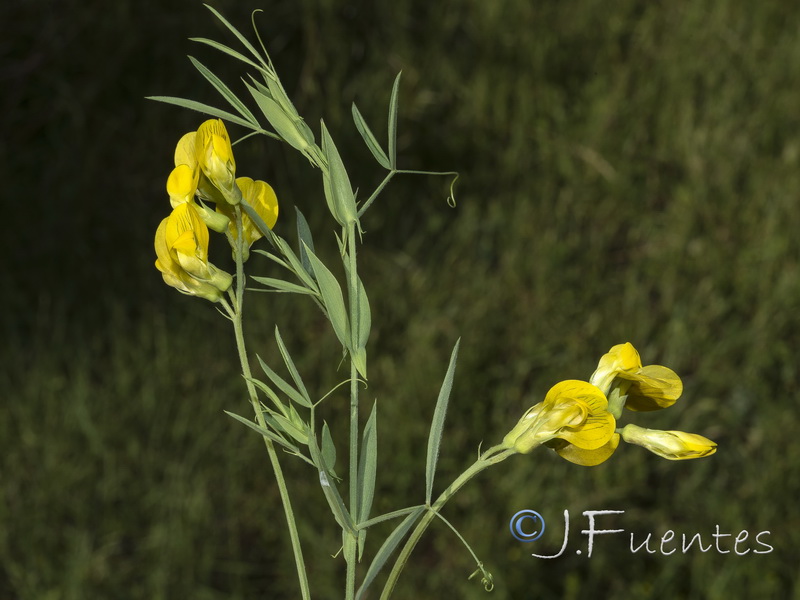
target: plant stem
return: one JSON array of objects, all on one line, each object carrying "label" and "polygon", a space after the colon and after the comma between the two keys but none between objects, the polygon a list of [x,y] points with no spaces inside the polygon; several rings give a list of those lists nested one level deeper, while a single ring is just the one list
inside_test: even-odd
[{"label": "plant stem", "polygon": [[[242,258],[243,254],[243,237],[241,211],[240,207],[236,205],[235,210],[237,231],[238,235],[234,248],[234,252],[236,264],[236,292],[234,296],[234,307],[232,318],[238,353],[250,400],[259,426],[267,428],[260,406],[255,387],[251,381],[252,377],[245,344],[242,323],[242,316],[245,278]],[[285,481],[273,442],[264,436],[264,440],[275,475],[286,518],[291,540],[303,600],[310,600],[310,592],[307,575],[295,519]]]},{"label": "plant stem", "polygon": [[504,451],[489,458],[480,458],[457,478],[451,484],[437,499],[421,519],[407,541],[397,559],[381,594],[380,600],[387,600],[390,596],[404,567],[416,545],[428,526],[448,500],[465,484],[476,475],[487,468],[502,461],[517,452],[513,448]]},{"label": "plant stem", "polygon": [[[358,442],[359,432],[358,407],[359,403],[358,388],[358,373],[352,355],[350,361],[350,398],[349,471],[349,487],[350,513],[357,524],[361,519],[358,504]],[[347,229],[349,270],[348,295],[350,314],[351,348],[357,347],[359,309],[358,304],[358,287],[355,230],[355,226],[350,224]],[[354,599],[355,589],[356,543],[353,539],[349,544],[345,542],[345,557],[347,568],[346,591],[346,600]]]}]

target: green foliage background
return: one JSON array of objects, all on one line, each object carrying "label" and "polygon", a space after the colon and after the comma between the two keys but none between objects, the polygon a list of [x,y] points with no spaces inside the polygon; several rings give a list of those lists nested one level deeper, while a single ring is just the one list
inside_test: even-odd
[{"label": "green foliage background", "polygon": [[[391,81],[401,68],[400,167],[461,171],[456,210],[446,206],[447,181],[398,177],[366,217],[361,271],[374,310],[368,397],[379,398],[380,459],[376,512],[420,502],[424,493],[425,442],[435,399],[454,341],[464,336],[437,477],[440,487],[471,463],[479,443],[493,445],[556,380],[589,377],[600,355],[616,342],[632,341],[646,362],[669,365],[685,378],[685,395],[672,410],[639,416],[638,424],[699,432],[720,443],[712,459],[674,464],[627,446],[597,469],[578,468],[545,451],[514,458],[482,475],[445,509],[496,577],[491,597],[467,577],[474,567],[449,530],[434,526],[416,550],[396,597],[521,599],[800,598],[797,569],[800,540],[800,445],[798,409],[800,309],[800,7],[780,0],[715,2],[399,0],[389,3],[320,1],[214,2],[235,25],[246,30],[251,9],[265,8],[258,21],[287,89],[310,124],[324,116],[357,186],[370,191],[382,178],[350,123],[349,106],[354,99],[381,139]],[[186,40],[190,35],[228,39],[209,13],[197,2],[32,0],[3,3],[0,175],[3,192],[0,402],[0,599],[297,598],[296,582],[278,498],[261,440],[221,411],[248,413],[230,331],[210,304],[168,290],[153,266],[152,233],[169,209],[164,186],[176,140],[203,117],[142,99],[147,94],[181,95],[222,105],[184,56],[192,53],[234,85],[241,74],[238,65]],[[321,395],[337,380],[337,343],[311,302],[280,296],[250,297],[251,349],[270,359],[277,357],[271,332],[277,322],[308,383]],[[280,235],[293,237],[293,204],[305,212],[325,256],[336,252],[319,187],[301,157],[266,139],[236,148],[240,172],[271,181],[281,201]],[[703,533],[770,530],[771,554],[631,554],[625,535],[597,538],[592,558],[573,554],[582,545],[583,510],[625,509],[623,518],[602,522],[636,534]],[[343,587],[343,560],[331,558],[340,542],[311,470],[286,459],[293,491],[315,598],[339,598]],[[523,507],[541,511],[551,525],[544,539],[524,546],[508,535],[508,518]],[[572,546],[561,559],[543,562],[528,553],[558,551],[561,511],[572,512]],[[326,414],[344,456],[346,399],[329,400]],[[272,265],[254,258],[251,272],[275,276]],[[370,554],[388,527],[367,538]]]}]

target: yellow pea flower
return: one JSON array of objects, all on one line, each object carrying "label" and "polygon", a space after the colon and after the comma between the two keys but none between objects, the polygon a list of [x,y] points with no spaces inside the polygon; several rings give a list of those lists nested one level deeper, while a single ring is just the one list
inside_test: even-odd
[{"label": "yellow pea flower", "polygon": [[584,466],[595,466],[600,464],[606,460],[614,453],[618,446],[620,441],[620,434],[614,433],[609,441],[599,448],[590,450],[580,448],[563,440],[555,439],[545,443],[563,458],[571,462]]},{"label": "yellow pea flower", "polygon": [[193,141],[195,148],[195,159],[202,172],[208,179],[212,185],[220,191],[225,202],[232,204],[238,204],[241,198],[241,192],[235,183],[235,173],[236,167],[230,139],[224,124],[221,119],[210,119],[201,124]]},{"label": "yellow pea flower", "polygon": [[190,203],[180,203],[158,227],[154,244],[157,256],[155,266],[161,272],[165,282],[183,293],[202,297],[215,302],[219,300],[222,293],[228,289],[233,281],[231,275],[218,269],[208,262],[208,252],[209,234],[208,229]]},{"label": "yellow pea flower", "polygon": [[[614,418],[607,410],[608,403],[604,394],[595,386],[584,381],[568,380],[559,383],[551,388],[542,402],[535,405],[526,412],[517,424],[504,438],[503,445],[508,448],[513,448],[522,453],[528,453],[538,446],[555,439],[581,450],[596,451],[610,443],[614,435],[616,422]],[[556,451],[563,451],[566,446],[562,444],[554,444]]]},{"label": "yellow pea flower", "polygon": [[662,457],[671,460],[681,460],[699,458],[712,455],[716,452],[717,444],[711,440],[700,435],[678,431],[665,431],[648,429],[629,424],[624,427],[621,432],[623,439],[627,442],[641,446]]},{"label": "yellow pea flower", "polygon": [[[264,181],[254,180],[248,177],[238,177],[235,182],[242,192],[243,199],[252,207],[265,223],[269,229],[273,229],[278,217],[278,202],[277,197],[272,187]],[[247,260],[248,251],[251,245],[263,236],[261,232],[246,213],[242,212],[242,220],[243,238],[245,242],[244,253],[244,260]],[[230,221],[229,229],[235,241],[238,237],[232,208],[228,205],[217,205],[217,210],[228,217]]]},{"label": "yellow pea flower", "polygon": [[590,382],[602,390],[608,396],[614,384],[618,386],[622,395],[628,395],[624,406],[635,411],[650,411],[671,406],[680,396],[683,390],[682,382],[676,373],[669,368],[659,365],[643,366],[639,354],[630,342],[613,346],[600,360],[597,369],[590,378]]}]

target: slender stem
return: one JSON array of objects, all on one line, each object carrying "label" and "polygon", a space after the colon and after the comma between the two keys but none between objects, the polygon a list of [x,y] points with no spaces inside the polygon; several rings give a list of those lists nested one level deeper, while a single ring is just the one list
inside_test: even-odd
[{"label": "slender stem", "polygon": [[513,449],[509,449],[486,459],[479,459],[456,479],[437,499],[421,519],[407,541],[396,561],[382,592],[380,600],[386,600],[390,597],[400,575],[413,550],[430,523],[448,500],[465,484],[476,475],[487,468],[502,461],[517,452]]},{"label": "slender stem", "polygon": [[[242,315],[245,279],[243,265],[243,237],[241,213],[240,207],[236,205],[235,210],[238,237],[234,245],[234,252],[236,263],[236,291],[232,298],[234,305],[232,313],[232,318],[238,353],[250,400],[259,426],[267,428],[252,379],[244,338],[242,323]],[[282,470],[272,441],[263,437],[275,475],[286,518],[295,559],[302,596],[303,600],[310,600],[310,591],[301,547],[295,519]]]},{"label": "slender stem", "polygon": [[390,181],[394,175],[399,171],[396,170],[390,170],[386,177],[378,186],[373,193],[361,207],[358,212],[359,219],[374,201],[383,189]]},{"label": "slender stem", "polygon": [[[358,501],[358,442],[359,432],[358,407],[359,403],[358,388],[358,374],[352,355],[350,361],[350,398],[349,471],[349,487],[350,513],[357,524],[360,520]],[[358,285],[355,226],[351,224],[347,229],[349,270],[348,295],[350,312],[351,348],[356,349],[358,342],[358,318],[359,314],[358,299]],[[346,600],[353,600],[355,591],[356,543],[353,539],[351,543],[345,545],[345,557],[347,566],[346,595]]]}]

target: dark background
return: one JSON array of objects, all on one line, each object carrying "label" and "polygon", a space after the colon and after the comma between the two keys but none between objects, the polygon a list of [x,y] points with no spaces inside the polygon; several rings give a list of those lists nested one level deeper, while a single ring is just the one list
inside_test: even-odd
[{"label": "dark background", "polygon": [[[479,443],[492,445],[559,379],[586,378],[612,344],[631,341],[647,363],[668,364],[684,378],[685,396],[670,410],[635,417],[638,425],[698,432],[719,442],[718,454],[700,461],[668,462],[633,447],[622,447],[606,464],[585,470],[544,451],[508,460],[465,488],[445,510],[495,576],[494,598],[800,598],[796,575],[800,540],[798,403],[800,167],[800,8],[786,2],[569,2],[400,0],[384,3],[310,1],[213,3],[248,36],[251,9],[263,8],[258,25],[289,94],[312,128],[323,115],[356,184],[366,194],[384,177],[355,133],[348,111],[354,99],[382,142],[391,81],[402,70],[398,151],[401,168],[460,171],[456,210],[446,205],[448,180],[398,176],[367,215],[360,266],[373,309],[368,398],[378,397],[380,442],[376,514],[420,502],[424,494],[425,443],[436,396],[454,340],[464,338],[436,481],[443,486],[470,463]],[[168,289],[154,267],[153,232],[169,209],[164,187],[176,141],[205,117],[144,99],[148,95],[174,95],[225,105],[185,58],[192,53],[245,97],[240,64],[186,38],[205,37],[236,43],[199,2],[19,0],[2,4],[0,180],[3,200],[0,273],[0,599],[299,597],[276,489],[260,439],[221,411],[248,412],[229,328],[209,303]],[[252,351],[276,361],[272,329],[277,322],[313,393],[321,396],[339,380],[337,343],[313,305],[294,297],[252,295],[247,309]],[[293,240],[293,205],[306,213],[323,257],[334,261],[336,249],[319,184],[304,159],[285,146],[261,137],[236,146],[238,172],[271,182],[282,208],[276,231]],[[748,532],[770,531],[771,554],[629,552],[627,535],[598,538],[592,558],[576,555],[582,510],[625,509],[625,516],[602,523],[643,536],[680,533]],[[316,598],[341,598],[344,572],[337,533],[310,469],[284,457]],[[397,591],[397,598],[485,597],[468,554],[445,527],[433,526],[418,548]],[[551,524],[544,539],[525,546],[508,535],[508,518],[523,507],[539,510]],[[325,413],[345,462],[346,399],[342,394],[326,402]],[[556,553],[562,510],[571,510],[573,546],[561,559],[537,560],[529,552]],[[377,526],[366,542],[370,558],[390,528]],[[252,273],[278,277],[275,265],[254,257]],[[219,246],[211,259],[224,268],[230,261]]]}]

